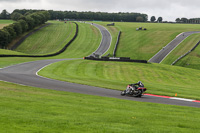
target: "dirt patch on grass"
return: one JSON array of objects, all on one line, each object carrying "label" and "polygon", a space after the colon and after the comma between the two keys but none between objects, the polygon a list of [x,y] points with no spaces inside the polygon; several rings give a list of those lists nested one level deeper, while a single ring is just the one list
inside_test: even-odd
[{"label": "dirt patch on grass", "polygon": [[98,34],[98,31],[94,26],[90,25],[90,27],[95,35],[98,36],[99,32]]},{"label": "dirt patch on grass", "polygon": [[4,29],[2,28],[8,25],[9,24],[0,24],[0,29]]}]

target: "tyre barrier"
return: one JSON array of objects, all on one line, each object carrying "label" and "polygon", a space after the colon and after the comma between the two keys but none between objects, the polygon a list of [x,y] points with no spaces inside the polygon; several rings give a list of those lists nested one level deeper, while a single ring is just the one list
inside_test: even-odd
[{"label": "tyre barrier", "polygon": [[200,40],[192,49],[185,54],[181,56],[170,65],[175,65],[177,62],[183,58],[196,49],[196,47],[200,44]]},{"label": "tyre barrier", "polygon": [[117,40],[114,51],[113,52],[113,56],[116,57],[116,53],[119,42],[120,36],[121,36],[121,32],[120,30],[118,36]]},{"label": "tyre barrier", "polygon": [[126,62],[132,62],[143,63],[147,63],[147,61],[145,60],[133,60],[129,58],[131,57],[106,57],[96,58],[92,56],[88,57],[84,57],[84,59],[90,60],[103,61],[111,61]]},{"label": "tyre barrier", "polygon": [[61,50],[57,52],[52,54],[42,55],[0,55],[0,57],[50,57],[58,55],[64,52],[67,48],[76,38],[78,34],[78,29],[79,31],[78,24],[76,22],[72,22],[75,23],[76,27],[76,31],[74,36]]}]

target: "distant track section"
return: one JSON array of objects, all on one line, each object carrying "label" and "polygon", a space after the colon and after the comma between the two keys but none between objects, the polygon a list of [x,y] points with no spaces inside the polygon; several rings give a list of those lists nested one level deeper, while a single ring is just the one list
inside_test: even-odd
[{"label": "distant track section", "polygon": [[189,36],[196,33],[200,33],[200,31],[193,31],[191,32],[186,32],[182,33],[179,35],[166,46],[162,48],[159,52],[150,59],[149,62],[154,63],[160,63],[170,54],[172,50],[176,48],[181,42]]},{"label": "distant track section", "polygon": [[102,35],[102,39],[100,45],[97,50],[90,55],[91,56],[95,54],[95,55],[99,55],[100,56],[104,54],[109,48],[110,47],[112,38],[110,32],[104,27],[100,25],[91,23],[87,23],[90,24],[91,24],[99,29]]}]

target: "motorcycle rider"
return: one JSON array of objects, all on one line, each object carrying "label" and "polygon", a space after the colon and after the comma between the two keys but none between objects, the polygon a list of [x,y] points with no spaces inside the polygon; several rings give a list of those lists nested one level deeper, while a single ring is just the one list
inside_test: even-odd
[{"label": "motorcycle rider", "polygon": [[[140,81],[138,81],[138,82],[134,84],[131,84],[129,85],[133,87],[133,90],[137,89],[139,87],[144,87],[144,84]],[[126,94],[129,94],[132,88],[131,89],[130,87],[126,89]]]}]

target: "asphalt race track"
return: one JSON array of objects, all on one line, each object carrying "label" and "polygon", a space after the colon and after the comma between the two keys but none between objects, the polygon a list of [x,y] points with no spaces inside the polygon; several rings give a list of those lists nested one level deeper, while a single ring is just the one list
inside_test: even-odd
[{"label": "asphalt race track", "polygon": [[185,39],[189,36],[196,33],[200,33],[200,31],[195,31],[191,32],[187,32],[183,33],[178,36],[166,46],[161,49],[158,53],[149,60],[149,62],[154,63],[161,63],[168,54],[175,48]]},{"label": "asphalt race track", "polygon": [[[137,101],[144,102],[149,102],[165,104],[176,105],[193,107],[197,107],[200,108],[200,104],[198,100],[198,102],[192,102],[180,100],[176,100],[167,98],[151,96],[149,95],[145,95],[141,98],[129,97],[120,95],[120,91],[102,88],[84,85],[60,81],[46,78],[37,75],[38,71],[39,71],[43,68],[48,65],[59,61],[68,60],[75,60],[73,59],[53,59],[49,60],[42,60],[24,63],[11,66],[1,69],[0,70],[0,80],[3,81],[10,82],[23,85],[36,87],[60,91],[64,91],[77,93],[93,95],[116,98],[121,99]],[[105,43],[108,46],[107,49],[102,49],[100,47],[101,47],[104,47],[104,43],[100,43],[102,45],[98,48],[102,50],[97,50],[96,53],[104,53],[109,47],[107,44],[111,43],[106,41],[108,43]],[[102,34],[102,42],[103,42],[104,39],[105,38],[112,38],[107,36],[109,34]],[[100,29],[100,31],[105,29]],[[125,87],[121,89],[126,89]]]},{"label": "asphalt race track", "polygon": [[[102,35],[102,38],[100,46],[99,45],[98,49],[93,53],[100,56],[104,54],[109,48],[110,47],[112,38],[111,35],[108,30],[104,27],[100,25],[96,24],[88,23],[91,24],[99,29]],[[91,55],[93,55],[92,53]]]}]

